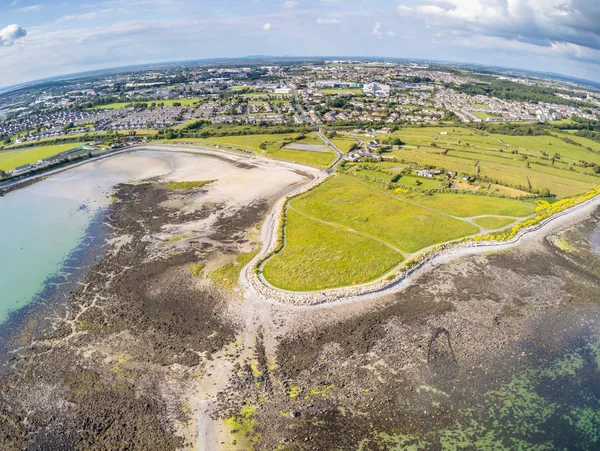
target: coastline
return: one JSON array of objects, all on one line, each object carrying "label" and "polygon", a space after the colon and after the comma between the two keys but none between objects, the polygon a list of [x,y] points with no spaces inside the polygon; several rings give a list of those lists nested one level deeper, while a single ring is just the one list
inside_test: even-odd
[{"label": "coastline", "polygon": [[[244,289],[252,296],[257,296],[266,301],[277,303],[305,306],[311,306],[330,303],[353,302],[385,294],[395,293],[410,285],[421,274],[426,273],[441,264],[465,257],[484,253],[504,251],[518,246],[524,239],[544,236],[552,232],[554,225],[567,227],[588,217],[600,204],[600,194],[581,203],[554,214],[539,223],[520,230],[515,236],[505,241],[480,241],[470,240],[456,243],[452,242],[434,246],[429,250],[424,250],[417,257],[423,257],[416,265],[410,268],[405,268],[403,263],[397,268],[373,281],[354,286],[303,292],[288,291],[274,287],[264,277],[260,268],[273,256],[278,244],[278,230],[281,226],[281,219],[278,225],[272,222],[282,215],[289,199],[311,189],[322,180],[316,180],[303,191],[299,190],[277,204],[267,219],[264,226],[271,236],[262,250],[242,271]],[[398,273],[393,279],[389,280],[389,273]]]},{"label": "coastline", "polygon": [[55,273],[48,275],[41,290],[26,304],[15,310],[10,311],[6,320],[0,323],[0,373],[8,369],[12,354],[31,341],[32,337],[41,333],[47,328],[51,326],[55,319],[63,316],[67,307],[68,300],[74,289],[90,274],[95,264],[107,252],[107,241],[110,231],[105,222],[107,209],[103,208],[96,213],[88,225],[81,240],[75,248],[70,251],[57,269]]}]

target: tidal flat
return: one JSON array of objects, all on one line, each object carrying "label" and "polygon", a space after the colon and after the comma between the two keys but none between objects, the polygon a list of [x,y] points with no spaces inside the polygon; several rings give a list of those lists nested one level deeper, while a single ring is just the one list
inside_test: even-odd
[{"label": "tidal flat", "polygon": [[[232,449],[282,450],[496,449],[591,449],[598,444],[600,396],[596,388],[600,355],[600,261],[597,253],[599,213],[506,251],[467,257],[442,264],[421,276],[407,288],[358,302],[302,307],[247,296],[234,284],[216,284],[215,277],[234,273],[261,244],[261,225],[276,200],[310,180],[310,174],[269,163],[179,154],[148,176],[115,186],[104,217],[109,240],[104,253],[66,298],[62,309],[28,313],[21,329],[11,337],[10,370],[0,374],[0,449]],[[167,189],[167,183],[209,181],[213,183],[181,185],[182,189]],[[52,320],[37,328],[41,316]],[[115,157],[109,164],[124,167]]]}]

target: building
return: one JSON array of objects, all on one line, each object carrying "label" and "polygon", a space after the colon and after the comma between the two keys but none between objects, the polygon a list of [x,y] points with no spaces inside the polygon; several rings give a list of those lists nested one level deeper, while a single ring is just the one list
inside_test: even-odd
[{"label": "building", "polygon": [[386,96],[390,94],[390,86],[382,84],[374,83],[369,83],[364,85],[363,89],[363,93],[368,94]]}]

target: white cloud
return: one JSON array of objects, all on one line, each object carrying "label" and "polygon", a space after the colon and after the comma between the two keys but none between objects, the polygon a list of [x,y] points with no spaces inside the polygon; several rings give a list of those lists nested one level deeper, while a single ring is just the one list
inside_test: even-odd
[{"label": "white cloud", "polygon": [[316,21],[317,24],[321,25],[338,24],[342,22],[338,19],[332,18],[318,18]]},{"label": "white cloud", "polygon": [[57,22],[74,21],[92,20],[104,17],[114,12],[114,9],[106,9],[94,11],[87,13],[68,15],[62,17],[56,20]]},{"label": "white cloud", "polygon": [[0,30],[0,46],[9,46],[13,45],[15,41],[24,37],[27,35],[27,31],[20,26],[15,24],[12,24]]},{"label": "white cloud", "polygon": [[37,11],[41,9],[41,5],[37,4],[39,5],[34,5],[23,7],[17,10],[20,12],[30,12]]},{"label": "white cloud", "polygon": [[298,4],[298,2],[290,0],[284,2],[283,5],[284,8],[293,8],[297,6]]},{"label": "white cloud", "polygon": [[273,25],[270,23],[265,23],[262,28],[263,30],[268,31],[273,29]]},{"label": "white cloud", "polygon": [[387,32],[388,36],[393,37],[395,36],[395,33],[393,31],[389,31]]},{"label": "white cloud", "polygon": [[379,39],[383,38],[382,37],[382,33],[380,29],[381,27],[381,23],[379,22],[377,22],[374,27],[371,33]]},{"label": "white cloud", "polygon": [[400,16],[416,17],[432,28],[456,30],[475,36],[489,36],[524,42],[539,46],[550,47],[558,43],[567,43],[600,50],[600,2],[593,0],[419,0],[420,4],[413,7],[399,5],[396,10]]}]

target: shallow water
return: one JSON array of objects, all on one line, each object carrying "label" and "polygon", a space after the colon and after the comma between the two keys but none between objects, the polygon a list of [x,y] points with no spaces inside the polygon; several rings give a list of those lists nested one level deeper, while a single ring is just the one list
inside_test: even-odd
[{"label": "shallow water", "polygon": [[[117,184],[139,177],[146,168],[129,165],[119,169],[119,157],[114,157],[108,166],[105,160],[89,164],[57,174],[35,184],[0,198],[0,324],[7,320],[9,314],[25,306],[44,293],[49,284],[56,283],[66,263],[78,264],[69,258],[82,242],[93,219],[99,217],[109,204],[111,189]],[[128,159],[151,157],[160,159],[164,168],[154,172],[167,173],[171,171],[173,160],[177,155],[141,151],[128,155]]]}]

